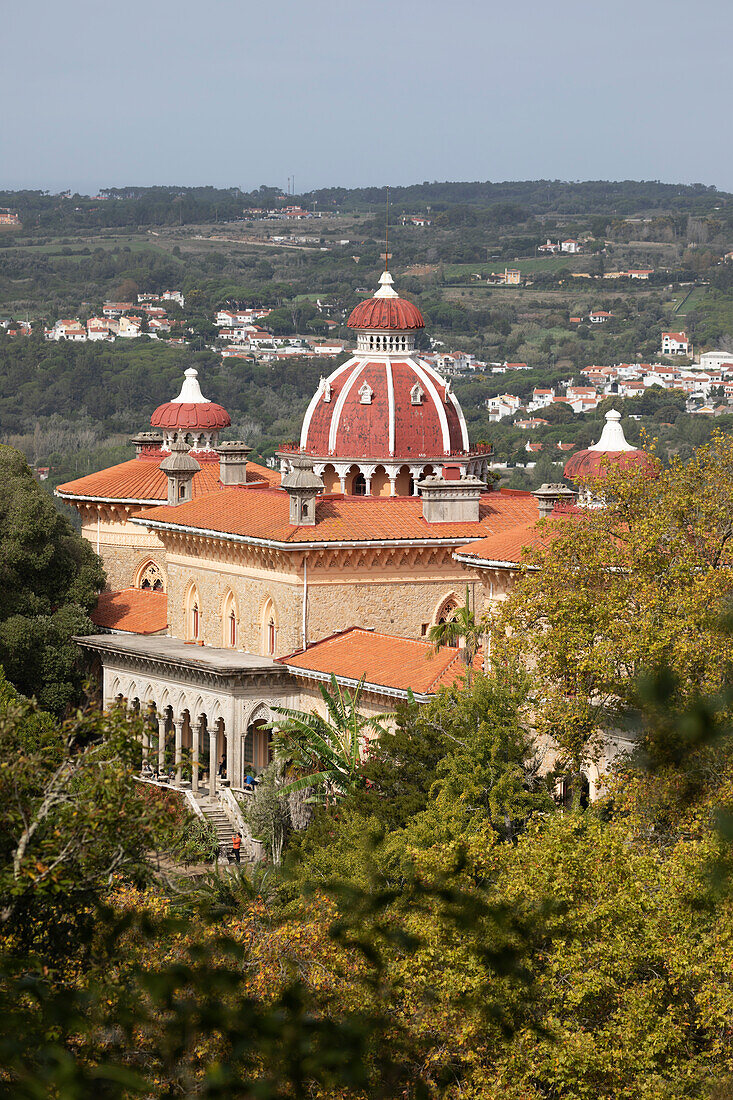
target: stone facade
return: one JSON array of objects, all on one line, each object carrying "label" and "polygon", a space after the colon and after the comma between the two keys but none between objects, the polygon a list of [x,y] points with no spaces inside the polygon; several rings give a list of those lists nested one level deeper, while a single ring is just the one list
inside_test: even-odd
[{"label": "stone facade", "polygon": [[103,506],[78,506],[82,517],[82,534],[102,558],[107,578],[106,587],[114,591],[136,586],[137,577],[145,561],[154,560],[165,578],[166,572],[165,549],[157,535],[142,528],[126,522],[129,512],[135,509],[111,508]]},{"label": "stone facade", "polygon": [[[336,548],[304,553],[270,550],[165,532],[168,585],[169,631],[172,637],[193,642],[193,602],[197,607],[197,639],[212,647],[230,647],[228,615],[232,607],[236,618],[236,648],[254,654],[283,656],[302,648],[304,635],[311,644],[353,625],[415,639],[423,638],[448,603],[457,604],[464,599],[467,584],[473,605],[482,606],[482,583],[451,558],[452,547],[398,550],[376,547],[355,552]],[[268,625],[271,618],[274,624],[274,650]]]}]

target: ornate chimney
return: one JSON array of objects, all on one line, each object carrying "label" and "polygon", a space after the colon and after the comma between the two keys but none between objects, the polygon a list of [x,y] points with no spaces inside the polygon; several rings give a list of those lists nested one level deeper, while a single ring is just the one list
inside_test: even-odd
[{"label": "ornate chimney", "polygon": [[251,453],[251,448],[241,441],[223,442],[216,448],[220,463],[220,480],[223,486],[244,485],[247,481],[247,456]]},{"label": "ornate chimney", "polygon": [[136,458],[153,453],[157,456],[163,441],[163,437],[156,432],[142,432],[131,438],[130,442],[135,446]]},{"label": "ornate chimney", "polygon": [[542,518],[550,515],[553,511],[556,503],[572,504],[578,494],[561,483],[545,483],[531,494],[538,500],[539,508],[539,517]]},{"label": "ornate chimney", "polygon": [[171,444],[171,453],[160,465],[160,470],[166,474],[168,486],[168,505],[176,505],[190,501],[192,497],[192,482],[194,475],[202,469],[199,464],[189,453],[189,448],[185,443],[177,441]]},{"label": "ornate chimney", "polygon": [[288,455],[291,470],[282,480],[281,484],[290,497],[289,521],[291,525],[302,525],[315,526],[317,497],[324,489],[323,480],[313,472],[312,460],[309,456],[301,454]]},{"label": "ornate chimney", "polygon": [[480,498],[482,492],[486,490],[486,484],[477,477],[470,475],[455,478],[452,469],[450,478],[431,476],[418,483],[418,487],[422,494],[423,508],[423,518],[429,523],[468,522],[478,522]]}]

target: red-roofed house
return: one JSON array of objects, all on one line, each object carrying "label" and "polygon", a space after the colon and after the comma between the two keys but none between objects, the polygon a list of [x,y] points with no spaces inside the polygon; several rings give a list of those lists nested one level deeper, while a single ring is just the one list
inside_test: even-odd
[{"label": "red-roofed house", "polygon": [[662,332],[662,338],[661,351],[663,355],[690,355],[690,344],[685,332]]}]

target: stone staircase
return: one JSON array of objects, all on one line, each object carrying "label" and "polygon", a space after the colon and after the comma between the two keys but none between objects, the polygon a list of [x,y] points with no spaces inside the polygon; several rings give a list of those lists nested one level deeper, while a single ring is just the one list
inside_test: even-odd
[{"label": "stone staircase", "polygon": [[214,826],[219,840],[220,848],[220,857],[226,862],[226,854],[231,850],[234,829],[224,809],[218,799],[213,799],[209,795],[197,797],[197,802],[205,819]]}]

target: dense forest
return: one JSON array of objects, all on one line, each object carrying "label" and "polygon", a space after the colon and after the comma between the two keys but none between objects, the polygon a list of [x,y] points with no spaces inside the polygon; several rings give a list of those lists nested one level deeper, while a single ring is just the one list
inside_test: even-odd
[{"label": "dense forest", "polygon": [[[244,192],[238,188],[190,187],[114,187],[101,190],[100,196],[54,195],[41,191],[0,192],[0,204],[17,210],[26,227],[57,230],[88,227],[115,227],[151,225],[178,225],[233,220],[250,210],[296,204],[325,211],[383,211],[387,201],[387,187],[349,189],[334,187],[286,197],[279,188],[264,185],[254,192]],[[489,219],[523,221],[528,215],[594,215],[611,217],[658,211],[692,214],[705,213],[730,205],[731,196],[710,186],[665,184],[657,181],[584,181],[541,180],[506,182],[431,182],[389,189],[389,198],[395,213],[414,213],[428,209],[437,214],[458,207],[478,208]],[[483,218],[481,213],[472,215],[474,222]]]}]

